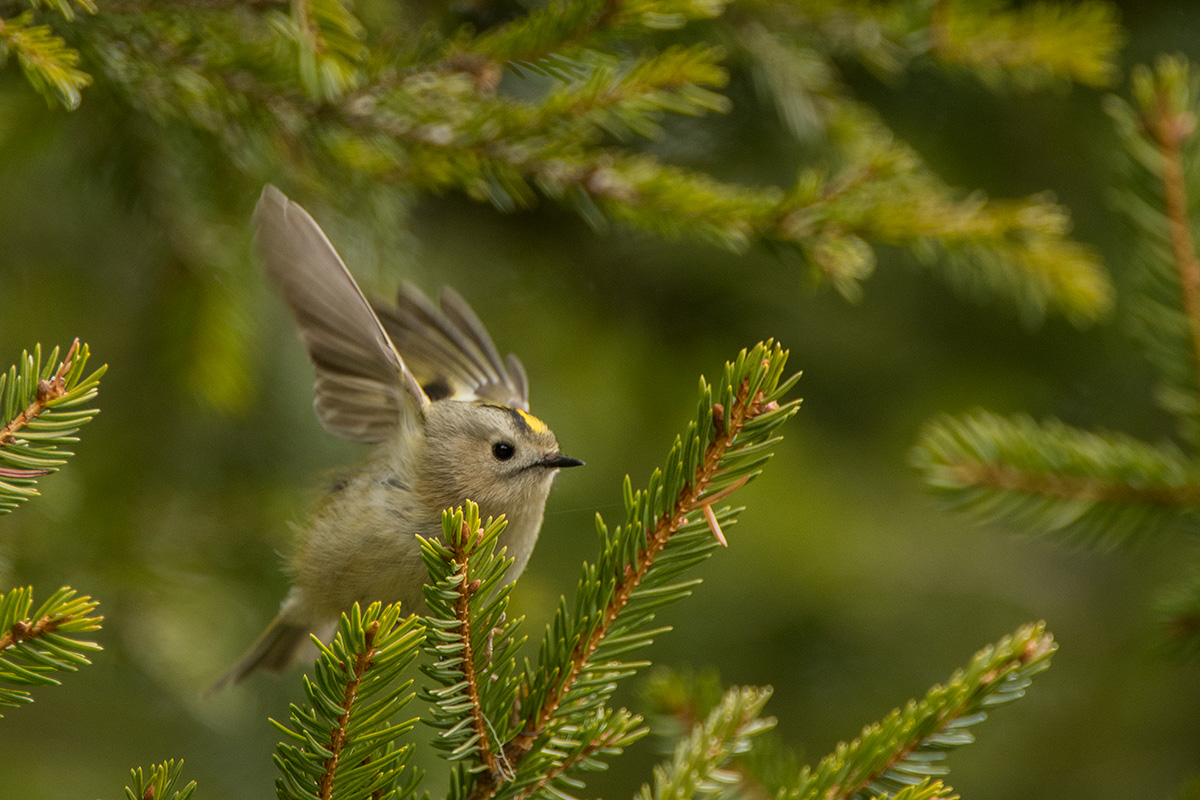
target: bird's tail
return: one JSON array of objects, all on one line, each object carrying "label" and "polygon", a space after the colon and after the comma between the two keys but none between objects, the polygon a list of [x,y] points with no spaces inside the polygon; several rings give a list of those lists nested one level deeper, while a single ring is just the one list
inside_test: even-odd
[{"label": "bird's tail", "polygon": [[212,694],[228,686],[237,685],[256,669],[261,669],[278,674],[284,671],[296,658],[301,649],[308,643],[312,626],[287,618],[284,609],[270,624],[258,639],[230,670],[210,687],[205,694]]}]

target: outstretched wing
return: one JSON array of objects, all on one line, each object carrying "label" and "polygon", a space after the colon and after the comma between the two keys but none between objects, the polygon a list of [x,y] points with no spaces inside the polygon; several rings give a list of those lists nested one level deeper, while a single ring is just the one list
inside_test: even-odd
[{"label": "outstretched wing", "polygon": [[429,400],[399,354],[346,267],[313,218],[272,185],[265,186],[253,215],[254,243],[269,276],[279,288],[297,323],[316,372],[314,406],[319,419],[328,432],[347,439],[375,444],[385,439],[403,422],[420,420]]},{"label": "outstretched wing", "polygon": [[448,287],[443,288],[439,305],[435,306],[418,288],[406,282],[400,286],[395,306],[372,304],[377,316],[424,391],[432,399],[481,400],[528,411],[528,385],[523,365],[512,353],[502,360],[486,329],[462,297]]}]

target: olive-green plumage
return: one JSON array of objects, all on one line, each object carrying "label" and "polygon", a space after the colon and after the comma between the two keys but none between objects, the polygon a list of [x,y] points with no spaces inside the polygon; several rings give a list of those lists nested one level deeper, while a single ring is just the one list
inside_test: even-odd
[{"label": "olive-green plumage", "polygon": [[417,614],[424,610],[422,586],[427,578],[416,536],[440,537],[442,510],[473,500],[484,517],[504,515],[509,522],[499,542],[515,560],[507,578],[514,579],[525,567],[540,530],[546,500],[557,469],[582,463],[561,454],[554,434],[528,411],[528,389],[524,368],[514,355],[502,361],[484,327],[460,296],[446,288],[437,307],[411,285],[402,285],[395,306],[368,303],[322,231],[305,211],[272,186],[266,186],[254,213],[255,244],[267,272],[293,313],[316,371],[314,409],[325,428],[336,435],[376,446],[364,463],[321,500],[301,534],[289,567],[294,584],[274,622],[215,688],[239,682],[257,668],[280,672],[291,663],[312,632],[325,639],[332,631],[340,614],[355,602],[397,602]]}]

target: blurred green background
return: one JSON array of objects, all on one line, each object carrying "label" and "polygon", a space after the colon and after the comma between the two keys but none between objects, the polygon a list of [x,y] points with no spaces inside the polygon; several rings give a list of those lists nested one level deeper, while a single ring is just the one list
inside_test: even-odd
[{"label": "blurred green background", "polygon": [[[1154,648],[1154,601],[1197,545],[1180,539],[1145,542],[1132,551],[1088,553],[1000,528],[982,529],[935,507],[905,462],[923,420],[977,406],[1121,430],[1155,441],[1173,434],[1151,395],[1152,374],[1122,330],[1122,300],[1112,324],[1080,331],[1055,318],[1031,330],[1006,306],[963,299],[899,252],[886,251],[857,305],[809,282],[805,271],[758,252],[739,258],[710,247],[595,231],[551,205],[513,216],[451,196],[418,203],[397,249],[380,258],[349,240],[356,228],[319,203],[312,210],[370,292],[388,293],[402,275],[431,291],[445,282],[462,291],[504,350],[518,351],[530,373],[533,408],[588,467],[559,477],[539,546],[513,597],[536,639],[560,594],[573,592],[578,564],[594,552],[593,515],[616,516],[624,474],[641,484],[692,411],[697,375],[713,373],[741,347],[770,336],[790,347],[804,405],[765,475],[738,496],[748,509],[729,535],[731,546],[700,569],[705,581],[692,599],[661,614],[675,629],[645,655],[660,664],[717,668],[727,683],[772,684],[781,735],[808,763],[964,664],[975,650],[1029,620],[1046,619],[1062,649],[1026,698],[976,729],[979,742],[952,755],[950,784],[971,799],[1170,797],[1200,765],[1200,684],[1195,663],[1172,660]],[[268,722],[301,697],[298,671],[282,681],[261,677],[212,699],[199,696],[271,618],[287,587],[280,560],[325,470],[353,462],[364,451],[323,433],[311,412],[311,371],[286,312],[255,271],[205,268],[205,252],[188,264],[167,255],[174,232],[161,224],[173,194],[130,195],[128,144],[101,123],[112,109],[48,110],[12,67],[0,73],[0,171],[0,365],[12,364],[24,348],[83,339],[110,369],[101,386],[101,416],[85,429],[70,466],[41,484],[45,496],[0,519],[0,588],[31,583],[42,598],[64,583],[101,599],[106,622],[96,663],[0,721],[0,797],[117,797],[129,767],[182,756],[203,797],[272,797],[274,732]],[[1076,236],[1098,248],[1123,293],[1130,234],[1107,204],[1117,147],[1097,91],[996,94],[974,82],[919,70],[890,85],[847,63],[850,83],[949,183],[1008,198],[1051,189],[1075,215]],[[791,180],[800,148],[774,121],[751,115],[734,85],[732,115],[673,123],[673,157],[742,180]],[[1200,58],[1200,7],[1180,1],[1122,3],[1126,68],[1165,50]],[[650,775],[655,743],[644,740],[589,785],[584,796],[626,797]],[[218,328],[249,334],[201,344],[223,358],[196,359],[197,344],[186,336],[211,290],[240,298]],[[257,193],[238,189],[223,199],[232,222],[213,248],[248,247],[248,218]],[[622,691],[621,702],[637,704],[635,683]],[[164,187],[189,175],[154,176]]]}]

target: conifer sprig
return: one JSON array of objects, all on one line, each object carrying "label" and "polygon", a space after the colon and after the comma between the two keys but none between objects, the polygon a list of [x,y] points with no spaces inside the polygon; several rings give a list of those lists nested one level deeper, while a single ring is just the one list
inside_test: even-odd
[{"label": "conifer sprig", "polygon": [[702,381],[697,415],[669,452],[664,470],[653,472],[647,490],[634,492],[627,477],[625,485],[626,522],[612,531],[597,517],[602,552],[597,564],[586,563],[573,607],[564,599],[541,644],[537,669],[527,664],[517,695],[517,720],[502,753],[514,776],[504,783],[488,772],[478,775],[471,798],[524,797],[539,789],[570,786],[572,772],[590,767],[596,751],[621,746],[641,734],[638,718],[606,710],[617,680],[631,675],[645,663],[622,661],[627,654],[646,646],[666,628],[650,628],[657,609],[689,595],[697,580],[679,580],[682,573],[708,557],[736,516],[735,509],[714,507],[756,475],[769,457],[778,427],[798,410],[799,401],[780,402],[799,376],[783,379],[786,352],[769,342],[740,353],[715,386]]},{"label": "conifer sprig", "polygon": [[[10,54],[14,54],[30,85],[49,101],[56,102],[69,109],[77,108],[81,102],[83,89],[92,83],[92,76],[79,68],[80,53],[70,46],[47,25],[35,23],[34,12],[25,12],[10,18],[0,18],[0,67],[2,67]],[[70,5],[64,2],[54,4],[56,8],[73,14]]]},{"label": "conifer sprig", "polygon": [[907,786],[895,793],[875,795],[881,800],[931,800],[959,800],[959,796],[953,790],[940,781],[929,779],[924,779],[914,785]]},{"label": "conifer sprig", "polygon": [[398,739],[415,727],[416,719],[396,720],[396,716],[413,698],[412,681],[399,678],[417,656],[423,637],[423,629],[417,617],[405,614],[397,603],[385,607],[375,602],[364,611],[357,604],[341,618],[337,634],[328,646],[313,638],[320,651],[312,677],[305,676],[306,705],[291,705],[290,726],[271,720],[286,737],[278,746],[274,760],[282,775],[276,780],[277,795],[284,800],[367,800],[380,796],[396,800],[413,795],[419,775],[406,769],[413,745],[397,746]]},{"label": "conifer sprig", "polygon": [[99,410],[88,405],[97,396],[99,379],[106,369],[105,365],[83,377],[90,351],[76,339],[61,362],[56,364],[59,351],[56,347],[43,364],[40,344],[32,353],[23,352],[19,364],[0,376],[0,514],[10,511],[26,499],[37,495],[36,480],[57,470],[72,453],[62,447],[78,440],[74,436],[79,427],[94,417]]},{"label": "conifer sprig", "polygon": [[816,30],[818,46],[838,54],[853,53],[879,72],[895,73],[916,59],[924,59],[966,71],[992,85],[1030,89],[1068,80],[1099,88],[1110,85],[1117,74],[1117,57],[1123,38],[1114,6],[1105,2],[1048,3],[968,2],[961,0],[934,0],[918,8],[900,3],[832,2],[825,0],[803,0],[777,7],[766,4],[773,30],[811,39]]},{"label": "conifer sprig", "polygon": [[613,38],[629,34],[636,28],[656,30],[681,28],[689,21],[719,17],[725,10],[728,0],[574,0],[558,0],[532,11],[526,16],[482,34],[464,48],[466,52],[490,57],[500,62],[533,62],[552,54],[571,54],[598,37]]},{"label": "conifer sprig", "polygon": [[724,768],[732,758],[749,750],[752,745],[751,738],[772,728],[776,720],[759,716],[771,693],[770,688],[736,687],[729,690],[722,699],[676,748],[672,760],[655,768],[653,786],[646,784],[635,795],[635,800],[688,800],[695,797],[706,798],[716,796],[728,787],[739,783],[740,775]]},{"label": "conifer sprig", "polygon": [[79,636],[99,630],[103,617],[93,614],[99,603],[86,596],[77,597],[75,591],[64,586],[32,612],[33,593],[31,588],[19,588],[0,595],[0,707],[13,707],[33,701],[31,695],[22,687],[60,684],[55,673],[76,671],[79,667],[90,663],[87,655],[100,651],[100,645]]},{"label": "conifer sprig", "polygon": [[126,787],[125,794],[127,800],[190,800],[197,786],[194,780],[181,787],[177,788],[182,779],[183,761],[168,760],[145,771],[139,767],[131,770],[131,786]]},{"label": "conifer sprig", "polygon": [[955,509],[969,512],[984,521],[1010,520],[1030,530],[1059,533],[1077,544],[1109,546],[1135,537],[1147,537],[1192,514],[1200,504],[1200,471],[1182,452],[1169,444],[1151,445],[1117,432],[1092,433],[1052,420],[1039,423],[1024,415],[1005,417],[978,410],[963,417],[942,416],[927,423],[913,451],[913,464],[922,472],[925,483]]},{"label": "conifer sprig", "polygon": [[1115,7],[1108,3],[1091,0],[1066,5],[1037,2],[1010,9],[994,4],[969,3],[958,0],[935,0],[930,7],[931,20],[928,39],[931,57],[944,64],[967,68],[988,82],[1010,83],[1022,88],[1031,88],[1055,81],[1072,81],[1095,87],[1109,87],[1118,73],[1114,55],[1118,52],[1123,39]]},{"label": "conifer sprig", "polygon": [[879,795],[892,794],[949,771],[942,762],[949,751],[974,741],[970,728],[984,720],[991,709],[1022,697],[1035,675],[1048,667],[1057,645],[1041,623],[1027,625],[976,654],[967,668],[956,672],[945,685],[932,688],[921,701],[911,701],[902,709],[897,709],[878,723],[866,727],[857,739],[839,747],[814,769],[805,767],[794,785],[780,797],[789,800],[862,800]]},{"label": "conifer sprig", "polygon": [[1158,399],[1179,421],[1181,434],[1194,446],[1200,446],[1200,265],[1190,210],[1200,192],[1194,177],[1200,158],[1200,133],[1195,129],[1200,100],[1196,74],[1185,60],[1163,57],[1153,70],[1141,65],[1132,75],[1133,105],[1112,96],[1106,106],[1122,138],[1129,161],[1128,187],[1117,200],[1138,229],[1140,282],[1134,333],[1159,373]]},{"label": "conifer sprig", "polygon": [[434,661],[422,668],[441,686],[424,692],[433,705],[430,723],[442,731],[435,743],[451,761],[475,760],[472,771],[484,770],[502,780],[512,777],[501,750],[512,725],[512,709],[517,686],[515,652],[525,640],[513,635],[521,620],[508,621],[505,614],[512,585],[501,583],[512,561],[496,550],[497,539],[506,526],[503,518],[480,523],[478,506],[469,502],[465,507],[444,513],[442,539],[422,540],[422,555],[431,577],[424,590],[428,609],[426,650]]}]

